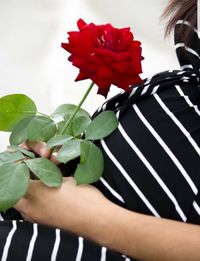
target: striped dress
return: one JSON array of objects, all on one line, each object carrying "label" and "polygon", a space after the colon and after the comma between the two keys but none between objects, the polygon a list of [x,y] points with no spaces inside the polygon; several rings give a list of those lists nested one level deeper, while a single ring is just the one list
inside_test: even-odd
[{"label": "striped dress", "polygon": [[[137,212],[158,217],[171,219],[189,223],[200,224],[200,195],[199,191],[200,181],[200,90],[199,86],[200,68],[200,42],[196,30],[194,30],[192,43],[187,47],[176,35],[175,44],[178,58],[181,66],[181,70],[172,70],[159,73],[145,80],[138,86],[133,86],[130,94],[123,93],[111,99],[101,107],[99,111],[109,109],[115,111],[120,123],[118,129],[110,136],[100,141],[98,145],[103,150],[105,161],[105,169],[103,177],[94,185],[102,191],[110,200],[123,207]],[[120,253],[114,252],[85,239],[59,230],[23,221],[15,211],[11,210],[1,215],[0,230],[0,245],[1,261],[36,261],[40,260],[59,261],[111,261],[134,260]],[[175,27],[184,26],[191,26],[187,21],[178,21]]]}]

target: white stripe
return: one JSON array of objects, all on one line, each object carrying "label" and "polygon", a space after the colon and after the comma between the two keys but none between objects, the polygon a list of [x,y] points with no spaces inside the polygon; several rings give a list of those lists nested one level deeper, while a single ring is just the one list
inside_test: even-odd
[{"label": "white stripe", "polygon": [[181,71],[176,74],[179,75],[185,74],[185,71]]},{"label": "white stripe", "polygon": [[191,101],[188,96],[186,96],[182,90],[179,85],[175,85],[175,87],[179,93],[181,97],[182,96],[185,100],[186,102],[190,107],[194,108],[195,112],[200,116],[200,112],[197,105],[194,105]]},{"label": "white stripe", "polygon": [[163,148],[168,155],[177,167],[182,174],[185,179],[191,188],[195,195],[198,193],[198,190],[194,183],[191,179],[190,177],[177,158],[170,149],[160,136],[158,134],[155,130],[146,119],[139,109],[135,104],[134,106],[133,106],[138,116],[151,133]]},{"label": "white stripe", "polygon": [[142,192],[130,177],[123,167],[122,166],[117,160],[106,145],[104,140],[102,140],[100,141],[104,149],[108,156],[113,162],[115,165],[119,170],[128,182],[130,185],[135,191],[147,207],[152,212],[154,216],[159,217],[161,216],[158,213],[145,196]]},{"label": "white stripe", "polygon": [[101,257],[100,261],[106,261],[106,255],[107,249],[104,247],[102,247],[101,252]]},{"label": "white stripe", "polygon": [[3,221],[4,220],[0,212],[0,221]]},{"label": "white stripe", "polygon": [[[143,163],[155,179],[173,203],[179,215],[182,219],[184,221],[186,221],[186,217],[179,205],[176,199],[168,188],[158,174],[139,149],[133,142],[122,127],[123,126],[119,125],[119,129],[124,138],[130,146],[135,152],[139,158]],[[136,106],[135,104],[134,106]]]},{"label": "white stripe", "polygon": [[31,261],[34,248],[34,247],[38,233],[38,226],[35,222],[33,225],[33,234],[31,240],[29,244],[29,247],[26,259],[26,261]]},{"label": "white stripe", "polygon": [[200,149],[198,145],[191,136],[190,134],[185,128],[182,124],[175,116],[167,107],[156,93],[154,96],[155,97],[157,101],[163,109],[170,117],[179,128],[186,137],[195,150],[200,157]]},{"label": "white stripe", "polygon": [[179,20],[175,23],[178,24],[184,24],[192,27],[193,30],[197,33],[199,32],[191,25],[192,24],[185,20]]},{"label": "white stripe", "polygon": [[98,112],[100,112],[102,108],[102,106],[98,108],[97,111]]},{"label": "white stripe", "polygon": [[[181,67],[182,70],[189,68],[187,69],[193,69],[193,66],[191,64],[187,64],[182,66]],[[194,75],[193,74],[193,76],[194,76]],[[196,75],[195,74],[195,76],[196,76]]]},{"label": "white stripe", "polygon": [[151,93],[151,95],[155,94],[160,86],[161,85],[158,85],[154,87]]},{"label": "white stripe", "polygon": [[16,221],[12,221],[13,227],[9,233],[7,237],[6,242],[4,247],[2,256],[1,261],[6,261],[7,259],[8,253],[11,243],[13,236],[17,228],[17,224]]},{"label": "white stripe", "polygon": [[76,261],[81,261],[82,257],[83,249],[83,239],[84,238],[80,237],[78,239],[79,244],[76,258]]},{"label": "white stripe", "polygon": [[55,235],[56,237],[52,253],[51,257],[51,261],[55,261],[56,260],[59,247],[60,243],[60,229],[55,229]]},{"label": "white stripe", "polygon": [[169,80],[172,79],[172,76],[167,76],[169,77],[165,77],[165,80]]},{"label": "white stripe", "polygon": [[151,76],[148,78],[147,79],[145,83],[145,85],[149,84],[152,79],[153,76]]},{"label": "white stripe", "polygon": [[130,97],[134,95],[138,88],[139,87],[134,87],[136,88],[133,88],[129,96]]},{"label": "white stripe", "polygon": [[116,117],[119,121],[120,111],[119,109],[116,113]]},{"label": "white stripe", "polygon": [[184,24],[190,26],[192,26],[191,23],[185,20],[181,20],[181,19],[177,21],[176,24]]},{"label": "white stripe", "polygon": [[118,107],[119,103],[118,101],[116,104],[115,102],[115,108]]},{"label": "white stripe", "polygon": [[106,111],[107,104],[108,103],[104,103],[102,107],[103,112],[105,109]]},{"label": "white stripe", "polygon": [[184,82],[189,82],[189,80],[190,78],[186,76],[184,76],[180,79]]},{"label": "white stripe", "polygon": [[200,208],[198,204],[194,201],[193,204],[194,209],[195,209],[199,216],[200,216]]},{"label": "white stripe", "polygon": [[144,95],[147,91],[150,86],[151,85],[148,85],[144,87],[142,92],[141,95]]},{"label": "white stripe", "polygon": [[100,180],[106,188],[110,191],[112,195],[116,197],[117,199],[123,203],[125,203],[125,202],[121,195],[118,194],[106,181],[106,180],[101,177]]},{"label": "white stripe", "polygon": [[124,261],[130,261],[130,258],[129,258],[124,255],[121,256],[126,260]]},{"label": "white stripe", "polygon": [[183,43],[177,43],[175,46],[176,49],[184,47],[182,48],[184,48],[189,52],[194,55],[198,57],[200,60],[200,57],[198,53],[193,49],[189,47],[188,47]]}]

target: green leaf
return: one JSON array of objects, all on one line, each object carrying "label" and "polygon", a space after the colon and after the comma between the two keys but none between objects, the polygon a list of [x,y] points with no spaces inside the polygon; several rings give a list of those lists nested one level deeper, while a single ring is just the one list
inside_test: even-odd
[{"label": "green leaf", "polygon": [[29,141],[45,141],[45,142],[55,135],[57,128],[56,130],[56,125],[53,120],[48,117],[42,116],[35,116],[29,123],[27,127],[27,137]]},{"label": "green leaf", "polygon": [[87,117],[83,116],[82,116],[75,118],[72,125],[73,131],[73,133],[75,137],[79,135],[85,131],[91,122],[91,119]]},{"label": "green leaf", "polygon": [[72,124],[70,124],[66,130],[65,129],[64,133],[60,134],[62,129],[63,128],[66,121],[61,121],[63,122],[60,122],[57,124],[58,128],[58,135],[63,135],[63,134],[71,136],[73,136],[73,131]]},{"label": "green leaf", "polygon": [[31,116],[21,120],[14,128],[9,138],[10,144],[13,145],[18,145],[27,140],[28,136],[27,135],[27,128],[29,124],[33,118],[35,116]]},{"label": "green leaf", "polygon": [[101,113],[91,122],[86,131],[85,138],[89,140],[96,140],[101,139],[109,135],[116,129],[118,125],[118,121],[113,111],[105,111]]},{"label": "green leaf", "polygon": [[[66,119],[68,119],[70,116],[75,110],[77,106],[73,104],[63,104],[61,105],[55,110],[51,116],[51,117],[55,118],[53,117],[62,117]],[[82,116],[89,117],[90,117],[89,113],[86,111],[80,108],[76,115],[76,117]]]},{"label": "green leaf", "polygon": [[36,114],[37,110],[35,103],[27,96],[22,94],[12,94],[0,98],[0,131],[12,131],[14,126],[21,120],[29,116],[34,115]]},{"label": "green leaf", "polygon": [[15,127],[12,132],[9,140],[11,145],[18,145],[27,140],[34,141],[45,141],[45,142],[55,135],[56,131],[56,125],[50,118],[42,116],[34,116],[23,119],[19,122]]},{"label": "green leaf", "polygon": [[29,183],[29,171],[26,165],[24,164],[10,163],[6,163],[0,166],[0,211],[4,211],[12,207],[19,199],[25,195],[28,189]]},{"label": "green leaf", "polygon": [[9,151],[17,152],[18,151],[31,158],[35,158],[35,154],[33,152],[29,151],[28,150],[23,148],[19,146],[12,145],[7,147]]},{"label": "green leaf", "polygon": [[64,134],[66,135],[58,135],[54,137],[51,138],[47,143],[47,147],[50,148],[57,146],[61,146],[62,145],[73,138],[73,136],[68,135]]},{"label": "green leaf", "polygon": [[10,152],[6,151],[5,152],[1,152],[0,155],[0,165],[5,164],[3,163],[7,163],[16,162],[24,159],[25,157],[22,153],[18,151],[14,152]]},{"label": "green leaf", "polygon": [[100,177],[101,177],[103,173],[104,163],[103,156],[101,150],[93,143],[89,141],[83,141],[81,144],[81,150],[80,163],[79,163],[75,172],[75,178],[77,182],[77,184],[89,184],[98,181]]},{"label": "green leaf", "polygon": [[70,140],[63,145],[59,151],[57,156],[56,157],[57,160],[62,163],[66,163],[80,156],[80,143],[83,141],[79,139],[72,139],[74,140]]},{"label": "green leaf", "polygon": [[40,157],[42,158],[37,158],[29,160],[28,160],[25,162],[33,174],[45,184],[50,187],[60,187],[62,182],[62,174],[59,168],[51,161],[45,158]]}]

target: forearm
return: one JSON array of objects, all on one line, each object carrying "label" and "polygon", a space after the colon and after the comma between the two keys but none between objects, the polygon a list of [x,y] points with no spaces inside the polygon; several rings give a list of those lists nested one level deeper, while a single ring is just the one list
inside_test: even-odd
[{"label": "forearm", "polygon": [[129,211],[113,203],[104,197],[100,191],[93,187],[87,185],[76,186],[73,178],[66,178],[59,189],[48,188],[38,181],[32,181],[28,192],[25,198],[20,200],[15,206],[28,220],[62,229],[83,236],[111,249],[115,250],[141,261],[200,261],[200,253],[199,249],[200,243],[200,226],[162,219],[144,215]]},{"label": "forearm", "polygon": [[200,260],[200,253],[199,249],[200,243],[200,227],[196,225],[191,225],[165,219],[162,219],[135,213],[124,209],[113,204],[111,204],[107,209],[101,210],[101,214],[97,211],[97,215],[94,214],[94,219],[84,223],[84,227],[78,226],[76,232],[102,245],[142,261],[183,261],[194,260],[192,261]]}]

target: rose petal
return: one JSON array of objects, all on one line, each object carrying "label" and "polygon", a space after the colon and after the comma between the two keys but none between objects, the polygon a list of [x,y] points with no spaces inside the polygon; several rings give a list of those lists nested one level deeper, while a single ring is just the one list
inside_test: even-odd
[{"label": "rose petal", "polygon": [[93,23],[88,24],[80,18],[77,23],[79,31],[74,31],[68,32],[68,43],[62,43],[63,48],[70,53],[68,60],[80,70],[78,75],[75,80],[78,81],[86,79],[91,79],[98,87],[98,93],[106,96],[112,84],[129,92],[131,85],[140,83],[142,80],[139,75],[142,71],[141,61],[143,60],[141,53],[141,42],[134,40],[134,36],[129,27],[125,28],[114,28],[111,24],[97,25]]}]

